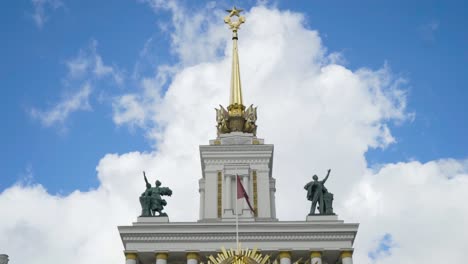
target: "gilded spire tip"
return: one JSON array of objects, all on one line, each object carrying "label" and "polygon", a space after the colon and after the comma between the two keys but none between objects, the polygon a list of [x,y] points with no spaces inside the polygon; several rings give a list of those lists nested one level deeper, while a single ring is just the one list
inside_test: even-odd
[{"label": "gilded spire tip", "polygon": [[[237,40],[238,40],[237,33],[239,29],[241,24],[245,22],[245,18],[239,14],[244,10],[238,9],[234,6],[232,9],[226,10],[229,14],[224,18],[224,22],[229,26],[233,33],[233,56],[232,63],[231,86],[230,103],[229,108],[230,112],[232,113],[231,108],[232,110],[236,109],[237,115],[241,115],[244,109],[242,97],[241,81],[240,76],[240,70],[238,53]],[[231,17],[238,17],[237,21],[233,21]]]},{"label": "gilded spire tip", "polygon": [[[245,17],[240,15],[240,13],[244,10],[242,9],[237,9],[235,6],[231,9],[225,11],[229,13],[224,19],[224,22],[229,25],[229,27],[233,32],[233,37],[237,37],[237,32],[239,29],[241,24],[245,22]],[[233,17],[235,16],[238,18],[237,21],[232,21],[232,17]]]},{"label": "gilded spire tip", "polygon": [[[243,104],[240,73],[240,67],[237,42],[238,38],[237,32],[245,21],[245,17],[239,14],[244,10],[238,9],[234,6],[232,9],[226,10],[229,14],[224,18],[224,22],[228,25],[233,34],[232,40],[233,40],[232,66],[230,90],[230,103],[226,110],[220,105],[220,109],[216,109],[217,113],[217,121],[218,135],[227,133],[238,132],[251,133],[256,136],[256,123],[257,116],[256,111],[256,107],[251,106],[247,109]],[[237,17],[236,21],[231,20],[233,17]]]}]

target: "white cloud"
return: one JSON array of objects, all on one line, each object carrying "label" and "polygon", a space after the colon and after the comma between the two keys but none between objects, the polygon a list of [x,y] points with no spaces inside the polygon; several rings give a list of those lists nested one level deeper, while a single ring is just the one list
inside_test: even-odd
[{"label": "white cloud", "polygon": [[67,61],[66,64],[68,68],[68,77],[72,79],[82,78],[95,79],[101,79],[105,77],[111,77],[117,85],[122,85],[124,78],[123,73],[116,68],[105,64],[101,56],[97,51],[98,42],[96,40],[92,40],[89,46],[85,49],[80,49],[78,56],[75,57]]},{"label": "white cloud", "polygon": [[63,82],[67,86],[81,86],[81,88],[73,94],[66,96],[59,102],[47,110],[39,110],[36,108],[31,108],[29,112],[32,117],[39,120],[43,125],[48,127],[56,124],[63,125],[71,113],[78,111],[91,110],[91,106],[89,102],[89,98],[93,91],[93,87],[96,86],[98,81],[110,78],[119,86],[123,84],[124,80],[123,74],[114,67],[105,64],[102,58],[97,51],[97,40],[92,40],[90,45],[85,49],[81,49],[77,56],[67,61],[66,65],[68,69],[68,73]]},{"label": "white cloud", "polygon": [[[166,31],[170,34],[172,42],[171,41],[172,52],[178,56],[180,64],[184,66],[192,65],[203,61],[205,62],[213,60],[219,52],[223,50],[226,40],[230,40],[226,36],[226,31],[222,26],[222,19],[225,15],[223,11],[215,9],[216,4],[214,1],[207,4],[205,8],[199,9],[195,12],[188,10],[177,1],[171,0],[141,0],[149,5],[157,12],[164,10],[170,11],[172,15],[172,19],[170,24],[162,23],[160,25],[161,29]],[[191,19],[186,19],[188,14]],[[210,47],[208,50],[206,47]]]},{"label": "white cloud", "polygon": [[79,110],[91,110],[89,102],[89,97],[92,91],[91,85],[89,83],[85,83],[76,93],[66,97],[59,103],[50,109],[44,111],[33,108],[29,111],[32,117],[39,120],[44,126],[51,126],[55,124],[63,124],[70,114]]},{"label": "white cloud", "polygon": [[139,96],[132,94],[127,94],[120,97],[113,103],[114,113],[113,119],[116,125],[120,125],[126,123],[134,124],[139,126],[143,126],[146,118],[146,113],[144,108],[138,100]]},{"label": "white cloud", "polygon": [[57,9],[64,6],[63,2],[60,0],[33,0],[31,1],[34,7],[34,11],[32,15],[31,16],[33,20],[38,28],[42,28],[47,20],[48,20],[48,14],[47,16],[48,11]]},{"label": "white cloud", "polygon": [[[389,122],[402,122],[412,117],[406,113],[406,95],[400,86],[403,82],[391,73],[387,66],[375,70],[363,68],[353,72],[327,56],[318,32],[305,28],[302,14],[256,6],[247,15],[247,22],[239,33],[241,71],[245,103],[258,105],[258,135],[275,146],[274,176],[277,180],[277,212],[281,220],[304,220],[310,206],[305,197],[304,185],[315,172],[322,177],[328,168],[333,168],[326,188],[335,193],[336,211],[345,222],[361,222],[356,244],[355,263],[370,263],[368,252],[375,252],[375,263],[439,263],[441,258],[431,258],[429,252],[434,252],[452,262],[462,262],[466,236],[463,220],[468,218],[468,211],[463,201],[468,198],[464,191],[468,188],[468,161],[442,160],[421,163],[417,161],[383,165],[376,173],[370,169],[364,156],[369,148],[384,148],[395,141],[388,126]],[[0,208],[5,208],[5,216],[0,221],[0,246],[18,263],[48,263],[56,258],[71,263],[100,262],[107,263],[123,261],[122,249],[115,225],[130,224],[139,213],[138,195],[145,189],[141,171],[145,170],[151,181],[157,178],[173,189],[174,195],[168,199],[167,211],[172,221],[193,221],[197,219],[198,205],[198,180],[201,176],[198,147],[216,136],[214,107],[228,102],[231,44],[223,46],[230,34],[220,20],[207,19],[204,23],[195,23],[196,39],[183,28],[200,14],[191,15],[172,5],[175,32],[173,38],[174,49],[181,62],[177,67],[160,67],[157,76],[141,78],[141,89],[117,98],[114,103],[114,122],[119,125],[142,126],[158,146],[150,153],[133,152],[122,154],[108,154],[100,160],[97,169],[100,185],[98,189],[85,192],[76,192],[64,197],[50,195],[40,186],[13,186],[0,194]],[[189,48],[182,39],[192,40],[193,54],[185,53]],[[223,47],[221,53],[195,53]],[[381,242],[390,247],[388,251],[378,251]],[[391,241],[381,240],[387,233],[392,237]],[[42,209],[40,216],[35,213],[37,207]],[[168,90],[161,89],[167,81]]]},{"label": "white cloud", "polygon": [[377,239],[386,233],[391,234],[391,249],[385,254],[376,254],[376,263],[436,263],[440,260],[434,258],[434,254],[427,254],[427,252],[436,252],[444,257],[444,262],[455,263],[462,261],[467,248],[465,241],[468,236],[468,231],[465,227],[465,220],[468,216],[468,211],[464,202],[467,198],[466,190],[468,186],[468,160],[459,161],[450,159],[427,162],[423,164],[417,161],[405,163],[388,164],[375,173],[368,171],[353,188],[351,195],[347,196],[340,209],[342,216],[349,220],[361,222],[356,245],[356,257],[361,263],[366,261],[368,251],[373,251],[376,245],[372,238]]}]

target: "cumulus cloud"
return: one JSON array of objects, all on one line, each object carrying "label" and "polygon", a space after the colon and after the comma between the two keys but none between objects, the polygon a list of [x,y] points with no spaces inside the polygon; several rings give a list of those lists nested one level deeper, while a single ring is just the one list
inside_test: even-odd
[{"label": "cumulus cloud", "polygon": [[66,119],[68,118],[71,113],[81,110],[91,110],[89,102],[89,97],[92,91],[90,83],[86,83],[75,93],[69,96],[67,96],[60,102],[54,106],[50,109],[46,110],[39,110],[33,107],[30,111],[31,116],[36,119],[40,121],[42,125],[47,126],[51,126],[55,124],[63,124]]},{"label": "cumulus cloud", "polygon": [[106,77],[111,77],[117,85],[121,85],[123,82],[123,73],[114,66],[104,64],[103,59],[97,51],[98,42],[93,39],[87,48],[80,50],[77,56],[67,61],[66,63],[68,70],[68,77],[72,79],[83,78],[93,78],[100,79]]},{"label": "cumulus cloud", "polygon": [[139,92],[131,93],[116,97],[112,104],[114,113],[113,114],[113,120],[116,125],[128,125],[131,127],[139,127],[149,131],[147,137],[154,138],[154,132],[157,126],[162,124],[156,124],[156,120],[154,118],[158,111],[161,103],[161,95],[168,80],[175,72],[175,67],[171,67],[166,65],[158,66],[156,77],[144,77],[139,80],[139,87],[141,88]]},{"label": "cumulus cloud", "polygon": [[48,11],[53,10],[55,10],[64,6],[63,2],[60,0],[33,0],[31,1],[34,7],[34,11],[32,15],[31,16],[33,20],[38,28],[42,28],[47,20],[48,20]]},{"label": "cumulus cloud", "polygon": [[[338,63],[335,52],[328,54],[318,32],[307,28],[302,14],[259,6],[246,13],[247,21],[239,33],[239,46],[244,102],[258,105],[258,136],[275,145],[273,176],[277,179],[277,212],[280,220],[305,220],[309,205],[302,187],[316,172],[321,178],[328,168],[333,169],[326,188],[335,193],[336,211],[345,222],[361,222],[356,243],[355,263],[435,263],[441,260],[430,256],[427,252],[436,252],[448,260],[461,261],[466,234],[463,221],[468,215],[463,202],[464,191],[468,186],[468,166],[466,161],[440,160],[421,163],[416,161],[382,165],[378,171],[371,170],[364,156],[369,148],[384,148],[396,142],[389,127],[390,123],[408,120],[403,82],[391,72],[388,66],[377,69],[363,68],[353,71]],[[156,146],[153,151],[105,155],[96,167],[100,185],[98,189],[85,192],[76,192],[63,197],[50,194],[40,185],[10,187],[0,194],[0,207],[9,211],[0,221],[0,233],[8,235],[0,237],[0,247],[19,262],[47,263],[58,258],[69,263],[100,262],[107,263],[123,261],[116,225],[130,224],[139,213],[138,195],[145,189],[141,171],[145,170],[151,181],[158,179],[173,189],[174,195],[168,199],[167,211],[172,221],[195,221],[198,216],[198,180],[201,176],[198,147],[216,136],[214,106],[228,102],[231,55],[230,33],[223,26],[220,12],[194,27],[198,35],[195,39],[185,29],[200,13],[187,13],[181,8],[153,0],[149,4],[159,12],[160,8],[172,11],[173,47],[181,63],[175,67],[159,66],[156,76],[141,77],[139,89],[117,97],[114,102],[114,120],[116,124],[142,127]],[[186,53],[184,39],[192,41],[193,53],[211,50],[200,56]],[[44,208],[40,216],[33,215],[36,208]],[[14,237],[14,242],[6,241],[5,237]],[[221,48],[221,52],[210,51]]]},{"label": "cumulus cloud", "polygon": [[[463,260],[464,254],[468,248],[464,242],[468,234],[468,230],[464,227],[468,214],[465,203],[468,184],[468,160],[459,161],[450,159],[421,163],[416,161],[404,163],[388,164],[376,172],[368,171],[353,187],[351,194],[344,199],[340,210],[345,219],[361,222],[356,245],[356,258],[362,262],[366,261],[368,252],[375,263],[436,263],[440,260],[434,259],[434,255],[427,252],[435,252],[444,256],[444,262],[455,263]],[[380,248],[376,248],[378,238]]]},{"label": "cumulus cloud", "polygon": [[42,125],[47,127],[55,125],[59,125],[63,126],[65,122],[73,112],[80,111],[88,111],[92,109],[89,100],[96,82],[102,79],[109,78],[113,80],[115,84],[122,85],[124,79],[122,73],[114,67],[105,64],[102,58],[97,51],[97,40],[92,40],[88,47],[79,51],[78,55],[66,62],[68,73],[64,81],[65,86],[80,86],[80,88],[72,94],[65,96],[57,103],[49,109],[45,110],[40,110],[36,108],[31,108],[29,112],[32,117],[40,121]]},{"label": "cumulus cloud", "polygon": [[[41,185],[24,186],[20,185],[15,185],[2,192],[0,196],[0,205],[2,212],[0,244],[3,253],[8,253],[12,263],[46,263],[60,259],[75,263],[98,262],[105,263],[110,262],[117,263],[121,261],[120,244],[119,239],[105,239],[115,236],[116,231],[106,227],[110,223],[114,224],[123,220],[132,221],[131,215],[135,213],[128,209],[127,203],[116,197],[109,196],[108,192],[102,189],[94,190],[83,193],[76,191],[64,197],[49,194]],[[100,253],[95,252],[99,248]]]},{"label": "cumulus cloud", "polygon": [[[179,63],[184,66],[191,65],[204,61],[209,61],[214,58],[223,50],[226,40],[225,35],[226,31],[219,22],[221,17],[225,15],[223,11],[215,9],[216,5],[214,2],[210,2],[203,8],[199,9],[195,12],[188,10],[177,1],[171,0],[142,0],[140,1],[146,3],[156,12],[163,10],[171,12],[171,23],[163,22],[159,23],[160,28],[170,34],[171,38],[171,51],[179,57]],[[188,14],[191,19],[186,19]],[[206,47],[210,47],[208,50]]]}]

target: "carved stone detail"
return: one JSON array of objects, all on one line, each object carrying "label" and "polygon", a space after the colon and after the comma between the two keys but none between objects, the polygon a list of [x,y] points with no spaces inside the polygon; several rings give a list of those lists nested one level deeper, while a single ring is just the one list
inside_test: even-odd
[{"label": "carved stone detail", "polygon": [[[350,240],[355,237],[355,233],[351,232],[335,233],[332,234],[323,232],[315,232],[313,233],[297,233],[271,234],[259,233],[239,234],[239,238],[243,241],[247,242],[250,241],[337,241]],[[153,234],[146,234],[130,233],[128,234],[122,234],[122,240],[127,242],[132,241],[146,241],[153,242],[176,241],[211,241],[211,242],[235,240],[235,234],[215,233],[201,236],[195,233],[191,234],[185,233],[186,234],[175,233]]]}]

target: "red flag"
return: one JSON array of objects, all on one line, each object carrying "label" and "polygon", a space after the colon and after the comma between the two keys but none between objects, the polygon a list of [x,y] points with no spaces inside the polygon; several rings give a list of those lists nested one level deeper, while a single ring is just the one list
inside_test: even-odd
[{"label": "red flag", "polygon": [[256,212],[255,211],[252,207],[249,201],[249,199],[248,195],[245,190],[241,182],[239,175],[237,175],[237,199],[244,198],[245,198],[247,203],[249,207],[252,212]]}]

